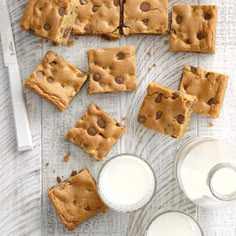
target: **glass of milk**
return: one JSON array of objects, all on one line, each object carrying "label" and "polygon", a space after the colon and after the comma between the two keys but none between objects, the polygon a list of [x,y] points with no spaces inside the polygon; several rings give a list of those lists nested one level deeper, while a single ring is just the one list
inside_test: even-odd
[{"label": "glass of milk", "polygon": [[155,192],[156,188],[156,178],[153,170],[147,162],[140,158],[136,156],[129,154],[121,154],[111,158],[110,160],[106,162],[99,172],[98,181],[98,189],[100,196],[106,205],[111,208],[117,211],[129,212],[132,211],[137,210],[143,207],[148,203],[149,203]]},{"label": "glass of milk", "polygon": [[180,149],[177,155],[175,163],[175,173],[180,186],[190,200],[196,204],[203,207],[207,207],[224,206],[236,200],[236,146],[233,145],[212,137],[198,137],[189,142]]},{"label": "glass of milk", "polygon": [[154,218],[149,225],[146,231],[146,236],[197,236],[203,236],[203,234],[202,230],[199,225],[193,217],[186,213],[181,211],[177,211],[171,210],[170,211],[166,211],[161,213]]}]

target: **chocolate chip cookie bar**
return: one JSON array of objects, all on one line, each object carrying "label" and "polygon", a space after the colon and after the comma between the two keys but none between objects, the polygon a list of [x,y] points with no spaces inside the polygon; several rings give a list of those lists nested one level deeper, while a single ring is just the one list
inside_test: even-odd
[{"label": "chocolate chip cookie bar", "polygon": [[79,9],[76,21],[73,27],[73,35],[105,35],[110,39],[114,39],[119,38],[120,34],[119,35],[120,13],[120,0],[79,0],[78,9]]},{"label": "chocolate chip cookie bar", "polygon": [[166,34],[168,27],[168,0],[125,0],[124,3],[123,26],[123,33],[127,36],[131,34]]},{"label": "chocolate chip cookie bar", "polygon": [[60,111],[64,111],[65,109],[70,103],[74,97],[80,90],[82,86],[87,79],[87,74],[83,72],[79,69],[69,63],[64,59],[52,51],[48,51],[41,62],[25,82],[25,86],[29,88],[50,102],[57,107]]},{"label": "chocolate chip cookie bar", "polygon": [[181,80],[179,88],[181,92],[185,92],[191,95],[197,96],[198,100],[193,107],[194,112],[212,117],[219,117],[224,98],[225,93],[227,86],[228,80],[228,76],[224,74],[213,72],[207,71],[203,69],[187,65],[185,67],[184,65],[182,80]]},{"label": "chocolate chip cookie bar", "polygon": [[196,97],[176,91],[166,87],[160,85],[156,83],[150,83],[147,89],[147,94],[143,102],[137,119],[139,123],[146,127],[154,130],[163,134],[166,134],[175,138],[179,138],[183,136],[187,128],[190,118],[192,111],[192,107],[197,99]]},{"label": "chocolate chip cookie bar", "polygon": [[68,132],[66,136],[69,140],[77,145],[94,158],[98,160],[102,160],[112,147],[118,140],[125,131],[126,128],[119,123],[103,111],[97,106],[95,104],[91,104],[81,118],[72,129]]},{"label": "chocolate chip cookie bar", "polygon": [[213,5],[195,5],[183,4],[173,5],[172,12],[172,20],[170,40],[170,51],[179,51],[200,52],[215,53],[216,32],[217,12],[217,6]]},{"label": "chocolate chip cookie bar", "polygon": [[100,198],[97,189],[95,181],[92,176],[87,169],[83,169],[78,173],[72,176],[63,182],[48,190],[48,194],[49,198],[62,222],[69,230],[73,230],[80,224],[90,218],[100,213],[106,213],[107,208]]},{"label": "chocolate chip cookie bar", "polygon": [[70,36],[71,31],[78,13],[78,7],[77,9],[78,1],[79,0],[29,0],[25,11],[21,21],[21,28],[24,30],[29,31],[35,34],[35,35],[47,38],[59,44],[66,44]]},{"label": "chocolate chip cookie bar", "polygon": [[125,47],[102,49],[92,49],[88,51],[89,69],[89,84],[88,93],[92,94],[93,93],[109,92],[122,91],[132,91],[137,89],[136,69],[135,52],[135,48],[132,46],[123,46]]}]

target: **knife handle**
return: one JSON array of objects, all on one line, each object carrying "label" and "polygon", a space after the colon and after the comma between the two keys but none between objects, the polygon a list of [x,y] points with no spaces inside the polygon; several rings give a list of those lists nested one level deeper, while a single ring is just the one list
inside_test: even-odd
[{"label": "knife handle", "polygon": [[16,135],[17,141],[18,151],[23,151],[33,149],[31,132],[30,130],[28,117],[24,100],[23,93],[22,83],[20,75],[19,66],[18,64],[8,64],[8,68],[10,85],[11,94],[13,111],[15,125]]}]

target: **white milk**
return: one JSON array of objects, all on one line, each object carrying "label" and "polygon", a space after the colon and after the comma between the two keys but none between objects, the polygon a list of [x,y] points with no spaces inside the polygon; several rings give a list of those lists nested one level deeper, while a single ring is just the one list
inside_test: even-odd
[{"label": "white milk", "polygon": [[119,211],[130,211],[135,210],[145,205],[149,201],[153,194],[155,189],[155,178],[154,174],[152,170],[146,162],[137,157],[131,155],[125,154],[116,157],[107,162],[101,170],[98,182],[99,192],[101,197],[106,204],[112,208]]},{"label": "white milk", "polygon": [[180,212],[167,212],[162,214],[155,219],[153,221],[150,225],[147,231],[146,236],[202,236],[202,234],[201,230],[196,222],[189,216],[184,213]]},{"label": "white milk", "polygon": [[[236,168],[236,147],[213,138],[202,137],[195,140],[186,145],[179,153],[176,160],[176,173],[180,186],[190,200],[203,207],[223,206],[229,203],[231,199],[229,195],[236,191],[236,172],[234,168]],[[223,202],[222,198],[228,200]]]}]

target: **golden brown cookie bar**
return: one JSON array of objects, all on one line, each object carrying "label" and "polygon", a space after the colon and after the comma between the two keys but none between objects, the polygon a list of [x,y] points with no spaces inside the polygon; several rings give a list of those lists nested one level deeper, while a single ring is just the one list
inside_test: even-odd
[{"label": "golden brown cookie bar", "polygon": [[155,83],[150,83],[147,89],[147,94],[143,102],[139,113],[138,120],[139,123],[146,127],[154,130],[163,134],[169,135],[175,138],[179,138],[183,136],[187,128],[190,118],[192,111],[192,107],[195,102],[197,98],[194,96],[189,95],[180,93],[179,91],[175,91],[169,88],[160,85]]},{"label": "golden brown cookie bar", "polygon": [[114,39],[119,38],[119,34],[120,12],[120,7],[119,0],[79,0],[78,9],[79,9],[77,18],[74,26],[73,27],[73,35],[95,35],[99,34],[108,36],[109,38]]},{"label": "golden brown cookie bar", "polygon": [[110,92],[119,91],[132,91],[137,89],[136,69],[135,50],[134,46],[124,46],[119,48],[97,49],[92,49],[88,51],[89,69],[89,84],[88,93]]},{"label": "golden brown cookie bar", "polygon": [[29,0],[25,11],[21,21],[21,28],[24,30],[30,31],[36,35],[47,38],[59,44],[66,44],[70,36],[70,33],[74,24],[78,11],[77,4],[78,6],[78,0]]},{"label": "golden brown cookie bar", "polygon": [[70,230],[75,229],[78,225],[99,213],[106,213],[107,208],[100,198],[97,189],[96,184],[92,176],[87,169],[83,169],[78,173],[72,176],[63,182],[48,190],[48,196],[54,207],[63,224]]},{"label": "golden brown cookie bar", "polygon": [[126,128],[119,123],[103,111],[97,106],[95,104],[91,104],[81,118],[72,129],[68,132],[66,136],[69,140],[77,145],[94,158],[98,160],[102,160],[112,147],[118,140],[125,131]]},{"label": "golden brown cookie bar", "polygon": [[181,92],[185,92],[191,95],[197,96],[198,100],[193,107],[194,112],[198,113],[212,117],[219,117],[224,98],[225,93],[227,86],[228,80],[228,76],[224,74],[214,72],[210,72],[203,69],[190,66],[184,66],[182,80],[181,80],[179,88]]},{"label": "golden brown cookie bar", "polygon": [[124,35],[137,34],[166,34],[168,27],[168,0],[126,0],[124,3],[123,29]]},{"label": "golden brown cookie bar", "polygon": [[70,103],[76,94],[77,94],[87,78],[87,74],[83,72],[79,69],[69,63],[61,57],[52,51],[48,51],[41,62],[25,82],[25,86],[31,89],[38,94],[46,99],[54,105],[62,112]]},{"label": "golden brown cookie bar", "polygon": [[173,51],[203,52],[214,53],[215,51],[216,32],[217,12],[217,6],[213,5],[198,5],[180,4],[178,5],[174,5],[172,9],[172,20],[170,42],[170,50]]}]

